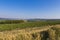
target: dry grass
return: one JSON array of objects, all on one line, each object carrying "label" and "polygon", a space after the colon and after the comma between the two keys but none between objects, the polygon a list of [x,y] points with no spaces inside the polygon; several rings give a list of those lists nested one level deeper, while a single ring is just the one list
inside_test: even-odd
[{"label": "dry grass", "polygon": [[[40,32],[42,31],[46,31],[50,29],[50,28],[54,26],[48,26],[45,28],[46,27],[41,27],[29,28],[18,30],[6,31],[0,32],[0,40],[41,40]],[[55,35],[54,33],[53,31],[53,35]],[[34,34],[34,38],[33,36]],[[52,34],[52,33],[51,32],[51,34]],[[54,36],[54,37],[55,37],[56,36]]]}]

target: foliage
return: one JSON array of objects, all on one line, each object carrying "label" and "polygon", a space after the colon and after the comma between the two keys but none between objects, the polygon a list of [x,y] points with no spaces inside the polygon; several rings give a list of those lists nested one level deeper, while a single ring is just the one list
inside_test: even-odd
[{"label": "foliage", "polygon": [[4,21],[0,21],[0,24],[10,24],[19,23],[23,23],[25,21],[23,20],[2,20]]}]

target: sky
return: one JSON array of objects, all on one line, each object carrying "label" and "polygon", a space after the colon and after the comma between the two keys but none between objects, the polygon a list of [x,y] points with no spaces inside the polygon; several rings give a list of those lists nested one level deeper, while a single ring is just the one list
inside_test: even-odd
[{"label": "sky", "polygon": [[13,18],[26,19],[35,18],[48,19],[60,19],[60,0],[0,0],[0,18]]}]

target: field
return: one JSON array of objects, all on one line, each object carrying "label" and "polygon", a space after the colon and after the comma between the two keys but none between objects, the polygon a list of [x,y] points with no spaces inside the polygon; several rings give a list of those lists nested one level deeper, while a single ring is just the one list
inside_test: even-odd
[{"label": "field", "polygon": [[[0,24],[0,31],[11,30],[18,29],[29,28],[38,27],[50,25],[48,26],[53,25],[55,25],[60,24],[60,21],[43,21],[31,22],[20,22],[20,24],[17,20],[17,22],[15,21],[14,23],[10,21],[10,20],[6,22],[5,20],[3,21],[1,21]],[[15,24],[15,22],[16,22],[16,23]]]},{"label": "field", "polygon": [[[36,22],[31,22],[31,21],[29,22],[28,20],[27,22],[23,21],[22,22],[20,20],[19,21],[18,20],[16,20],[13,22],[13,21],[10,21],[10,20],[6,22],[4,19],[3,21],[0,21],[0,40],[41,40],[41,37],[36,35],[40,35],[40,32],[47,31],[48,30],[49,33],[49,29],[52,32],[50,29],[52,29],[55,30],[53,31],[53,35],[54,35],[54,31],[57,31],[55,33],[57,35],[56,37],[58,37],[58,40],[60,40],[59,38],[60,38],[60,21],[36,21]],[[51,40],[55,40],[55,39],[53,39],[54,38],[54,36],[50,36],[53,37],[53,38],[51,38]],[[42,39],[42,40],[47,40],[47,39]],[[16,22],[16,21],[18,21]],[[48,40],[50,40],[48,39]],[[45,38],[45,37],[44,37]],[[57,39],[57,38],[56,38]]]}]

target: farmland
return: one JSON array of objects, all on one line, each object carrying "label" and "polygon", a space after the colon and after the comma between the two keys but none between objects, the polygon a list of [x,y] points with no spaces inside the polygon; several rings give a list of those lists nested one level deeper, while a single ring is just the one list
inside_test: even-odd
[{"label": "farmland", "polygon": [[[56,37],[58,37],[58,40],[59,40],[60,37],[60,31],[59,30],[60,30],[60,21],[56,20],[55,21],[52,21],[52,20],[47,20],[47,21],[26,21],[26,22],[24,20],[11,20],[11,21],[10,20],[2,20],[0,21],[0,40],[40,40],[40,38],[41,38],[41,40],[47,40],[47,39],[43,39],[43,38],[46,38],[44,37],[42,38],[40,37],[39,36],[36,38],[36,35],[40,35],[40,31],[44,31],[49,33],[50,32],[50,34],[49,35],[52,35],[52,33],[51,33],[53,31],[53,36],[50,36],[53,37],[53,38],[51,38],[51,40],[55,40],[55,37],[54,36],[55,34],[57,35]],[[53,29],[51,30],[51,29]],[[51,32],[50,31],[51,31]],[[35,38],[36,38],[36,39]],[[54,39],[53,39],[54,38]],[[56,39],[57,39],[57,38]]]},{"label": "farmland", "polygon": [[15,22],[17,21],[15,20],[14,24],[13,21],[8,20],[10,21],[4,21],[6,20],[0,22],[0,31],[11,30],[18,29],[29,28],[38,27],[51,25],[55,25],[60,24],[60,21],[43,21],[31,22],[23,22],[23,21],[19,23],[19,21]]}]

